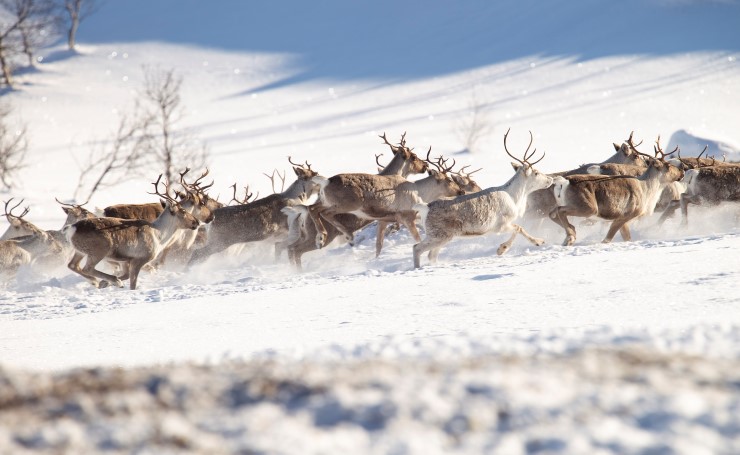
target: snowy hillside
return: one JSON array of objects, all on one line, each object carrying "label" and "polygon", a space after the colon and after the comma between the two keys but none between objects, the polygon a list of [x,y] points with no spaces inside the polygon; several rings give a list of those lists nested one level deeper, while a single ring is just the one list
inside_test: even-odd
[{"label": "snowy hillside", "polygon": [[[506,256],[495,255],[504,235],[457,239],[442,250],[439,264],[412,271],[412,238],[405,229],[390,235],[379,259],[374,254],[375,230],[363,230],[355,247],[339,243],[304,256],[304,273],[297,273],[283,258],[275,264],[271,244],[254,244],[220,255],[188,271],[142,272],[138,289],[96,289],[64,267],[43,271],[28,266],[0,288],[0,452],[48,449],[73,453],[96,451],[152,451],[303,453],[738,453],[737,362],[740,358],[740,211],[736,205],[690,208],[690,226],[681,227],[677,216],[658,229],[651,217],[633,226],[633,241],[602,245],[606,224],[579,225],[576,246],[562,248],[563,229],[548,220],[526,227],[547,242],[538,248],[519,238]],[[30,159],[18,189],[0,198],[25,198],[29,220],[46,229],[59,228],[65,219],[54,197],[70,201],[79,180],[79,168],[92,149],[109,144],[121,114],[130,112],[144,81],[143,65],[171,68],[183,77],[184,127],[207,145],[214,194],[228,201],[234,181],[266,195],[273,191],[263,173],[290,169],[286,156],[308,162],[324,177],[347,171],[376,172],[375,155],[387,163],[391,153],[377,136],[385,131],[393,142],[406,130],[409,144],[484,169],[474,176],[483,187],[503,184],[513,173],[501,140],[511,127],[510,149],[524,150],[531,129],[537,149],[547,153],[537,168],[548,173],[606,159],[633,129],[647,151],[660,133],[666,150],[680,144],[683,156],[697,155],[706,144],[711,155],[740,160],[740,3],[733,1],[650,0],[446,2],[244,1],[129,0],[106,3],[80,27],[78,54],[59,44],[43,50],[37,70],[20,72],[17,90],[1,92],[29,127]],[[90,207],[157,200],[147,193],[159,170],[147,170],[93,196]],[[457,133],[475,106],[490,130],[471,153]]]}]

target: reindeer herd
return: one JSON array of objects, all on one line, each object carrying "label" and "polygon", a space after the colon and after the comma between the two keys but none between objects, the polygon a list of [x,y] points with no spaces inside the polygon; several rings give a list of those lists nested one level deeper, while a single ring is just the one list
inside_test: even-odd
[{"label": "reindeer herd", "polygon": [[[504,255],[519,234],[538,247],[545,241],[529,234],[520,224],[527,219],[536,229],[546,217],[564,229],[564,246],[574,245],[577,231],[571,221],[575,217],[607,220],[610,224],[604,242],[611,242],[618,231],[625,241],[631,240],[629,223],[662,210],[659,225],[681,207],[683,225],[688,222],[688,204],[712,204],[740,201],[740,165],[706,157],[682,158],[678,148],[665,154],[657,138],[653,156],[640,152],[631,135],[623,144],[614,144],[615,154],[601,163],[590,163],[566,172],[544,174],[533,168],[545,155],[534,161],[533,136],[520,159],[508,150],[508,130],[503,139],[505,153],[513,159],[514,175],[502,186],[480,189],[465,166],[454,172],[455,160],[431,157],[431,146],[423,159],[406,145],[405,132],[398,144],[391,144],[384,134],[380,137],[394,155],[388,165],[381,165],[377,154],[378,174],[344,173],[327,178],[318,174],[307,161],[301,164],[289,160],[297,179],[286,189],[275,191],[275,171],[271,177],[274,194],[262,198],[254,197],[246,187],[243,199],[237,199],[236,186],[229,206],[207,195],[213,184],[202,184],[209,171],[188,182],[188,168],[180,174],[179,182],[162,182],[161,174],[152,185],[159,202],[147,204],[121,204],[108,207],[96,215],[79,204],[60,203],[67,217],[60,230],[42,230],[24,218],[30,211],[12,198],[4,203],[5,216],[10,225],[0,239],[0,276],[11,280],[22,265],[49,267],[62,263],[100,288],[113,284],[121,288],[126,279],[134,290],[142,268],[174,267],[186,269],[233,245],[251,242],[273,241],[277,261],[286,250],[290,262],[300,270],[302,254],[325,247],[339,236],[354,245],[356,232],[377,220],[376,255],[380,255],[387,226],[392,222],[406,227],[417,242],[412,249],[414,268],[420,267],[424,252],[434,264],[442,248],[455,237],[483,235],[489,233],[512,233],[496,252]],[[409,175],[426,174],[423,178],[411,181]],[[424,239],[417,228],[417,219],[424,228]]]}]

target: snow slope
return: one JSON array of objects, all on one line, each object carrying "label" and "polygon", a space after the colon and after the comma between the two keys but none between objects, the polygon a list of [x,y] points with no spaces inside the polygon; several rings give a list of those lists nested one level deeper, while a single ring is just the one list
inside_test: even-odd
[{"label": "snow slope", "polygon": [[[561,248],[562,230],[548,221],[527,228],[548,242],[539,249],[519,239],[504,257],[494,255],[504,235],[455,240],[441,252],[439,265],[411,271],[411,238],[404,231],[391,235],[380,258],[374,259],[374,232],[365,231],[358,246],[337,245],[304,256],[304,274],[272,260],[271,245],[255,245],[220,256],[188,272],[164,271],[140,276],[140,290],[94,289],[62,267],[54,271],[22,270],[17,280],[0,284],[0,363],[7,368],[0,381],[0,450],[127,451],[142,444],[184,451],[253,450],[286,454],[301,446],[304,452],[460,453],[737,453],[737,361],[740,357],[740,279],[738,207],[692,208],[688,230],[672,219],[658,231],[645,219],[633,228],[634,241],[600,245],[606,226],[580,226],[576,247]],[[19,75],[20,90],[4,93],[29,125],[33,160],[18,191],[1,197],[24,197],[31,208],[28,218],[44,228],[58,228],[64,219],[53,197],[70,198],[78,181],[77,165],[93,147],[105,144],[142,84],[142,64],[175,68],[183,77],[184,125],[208,144],[215,193],[228,194],[234,181],[269,195],[271,186],[261,173],[288,168],[286,156],[308,161],[325,177],[346,170],[375,172],[374,153],[388,153],[377,136],[385,131],[393,139],[408,130],[408,143],[484,169],[475,176],[483,187],[501,184],[513,174],[500,141],[511,126],[510,148],[523,149],[531,129],[538,149],[548,152],[539,169],[552,172],[605,158],[632,130],[648,146],[659,133],[672,144],[684,141],[683,155],[698,154],[697,141],[736,154],[740,116],[740,6],[738,2],[658,1],[461,2],[452,8],[445,2],[219,2],[218,9],[201,1],[108,2],[80,30],[80,53],[72,55],[59,46],[45,50],[38,70]],[[473,101],[482,104],[493,128],[476,153],[458,153],[464,146],[454,131]],[[216,398],[263,373],[279,382],[287,375],[301,383],[275,400],[268,386],[237,406]],[[143,174],[97,194],[90,205],[148,201],[152,175]],[[124,374],[125,394],[57,390],[44,386],[88,374],[74,367],[91,367],[109,386]],[[147,385],[152,374],[198,401],[165,408],[167,420],[146,403],[160,394]],[[326,392],[294,401],[305,381]],[[23,385],[36,383],[39,400],[24,401]],[[112,402],[132,412],[104,414]],[[518,423],[504,426],[499,408]]]}]

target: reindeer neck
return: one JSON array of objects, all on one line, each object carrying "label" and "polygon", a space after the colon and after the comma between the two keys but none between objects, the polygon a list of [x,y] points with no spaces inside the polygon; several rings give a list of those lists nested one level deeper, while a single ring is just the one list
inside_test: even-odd
[{"label": "reindeer neck", "polygon": [[380,175],[388,176],[389,175],[400,175],[404,177],[407,177],[409,173],[409,169],[408,162],[404,158],[401,153],[395,155],[393,159],[390,162],[379,174]]},{"label": "reindeer neck", "polygon": [[305,189],[307,181],[303,180],[299,178],[288,187],[284,192],[280,193],[281,197],[287,199],[299,199],[307,197],[306,193],[305,195],[306,189]]},{"label": "reindeer neck", "polygon": [[499,189],[500,191],[504,191],[508,193],[517,206],[522,203],[526,203],[527,195],[532,191],[528,189],[526,178],[523,171],[517,171],[512,178],[501,187]]},{"label": "reindeer neck", "polygon": [[174,235],[178,228],[176,216],[171,213],[169,209],[165,209],[159,216],[159,217],[150,224],[154,227],[160,242],[163,243],[170,239]]}]

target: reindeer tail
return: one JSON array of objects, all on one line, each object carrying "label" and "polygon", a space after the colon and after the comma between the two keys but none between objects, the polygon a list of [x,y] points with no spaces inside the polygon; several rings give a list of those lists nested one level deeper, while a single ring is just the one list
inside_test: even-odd
[{"label": "reindeer tail", "polygon": [[421,224],[422,226],[426,226],[426,219],[429,212],[429,207],[427,204],[423,203],[413,204],[413,210],[417,211],[418,213],[421,218]]}]

